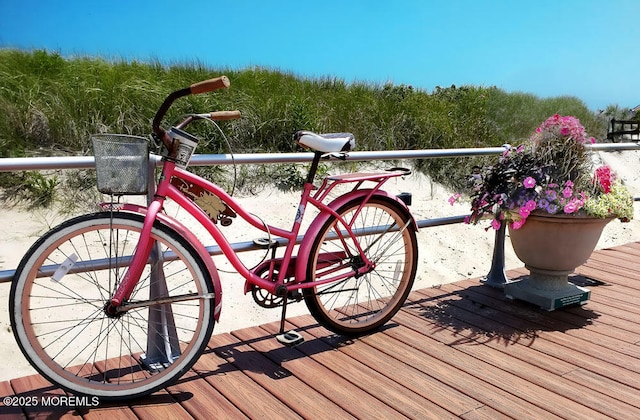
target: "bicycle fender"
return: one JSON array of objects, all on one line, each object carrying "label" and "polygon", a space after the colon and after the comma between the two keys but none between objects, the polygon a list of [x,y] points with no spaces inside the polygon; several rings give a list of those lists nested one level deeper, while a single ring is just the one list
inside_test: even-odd
[{"label": "bicycle fender", "polygon": [[[315,239],[319,234],[320,229],[332,215],[329,211],[323,211],[315,218],[304,235],[304,238],[300,246],[298,254],[298,261],[296,265],[296,282],[303,282],[306,278],[306,270],[308,266],[312,246]],[[405,203],[393,195],[381,190],[376,191],[371,195],[372,189],[360,189],[343,195],[337,198],[327,206],[336,212],[342,206],[355,199],[365,199],[376,196],[381,196],[397,202],[409,218],[414,229],[418,230],[417,223]]]},{"label": "bicycle fender", "polygon": [[[202,244],[193,233],[188,230],[183,224],[176,219],[159,212],[156,217],[160,222],[168,226],[174,230],[179,234],[193,247],[204,262],[212,280],[216,305],[214,309],[214,318],[217,322],[220,316],[222,305],[222,287],[217,269],[213,260]],[[101,203],[100,207],[106,210],[126,211],[143,215],[147,214],[147,207],[130,203],[126,203],[118,204],[114,207],[113,203]]]}]

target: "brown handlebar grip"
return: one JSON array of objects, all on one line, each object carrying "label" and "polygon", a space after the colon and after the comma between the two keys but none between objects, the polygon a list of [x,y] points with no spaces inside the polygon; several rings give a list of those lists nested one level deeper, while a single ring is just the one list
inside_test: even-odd
[{"label": "brown handlebar grip", "polygon": [[191,85],[190,88],[191,94],[197,94],[204,93],[212,91],[223,88],[227,88],[231,85],[229,79],[225,76],[221,76],[216,78],[196,83]]},{"label": "brown handlebar grip", "polygon": [[237,119],[241,118],[241,113],[238,109],[233,111],[218,111],[212,112],[209,114],[209,118],[213,120],[226,120]]}]

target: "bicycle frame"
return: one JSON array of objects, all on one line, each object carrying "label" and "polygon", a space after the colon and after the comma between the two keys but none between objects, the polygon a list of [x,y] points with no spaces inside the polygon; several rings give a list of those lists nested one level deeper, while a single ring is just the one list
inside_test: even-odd
[{"label": "bicycle frame", "polygon": [[[163,211],[168,199],[208,232],[231,265],[245,280],[245,289],[262,308],[281,308],[280,329],[275,338],[286,347],[301,344],[305,338],[295,330],[285,331],[288,303],[304,300],[311,315],[323,326],[339,334],[362,335],[381,327],[399,311],[413,287],[418,265],[417,226],[403,199],[390,195],[380,188],[391,178],[410,174],[406,169],[353,173],[326,177],[318,188],[313,185],[320,160],[325,156],[342,158],[356,146],[352,133],[316,133],[299,130],[292,139],[315,154],[291,225],[286,228],[271,226],[246,210],[221,187],[185,170],[199,139],[181,129],[194,120],[214,121],[240,118],[240,111],[216,111],[205,114],[188,114],[180,123],[166,130],[160,124],[175,99],[229,87],[229,79],[221,76],[169,93],[152,121],[152,139],[162,147],[162,169],[157,184],[139,174],[128,175],[125,168],[137,169],[142,159],[126,167],[119,164],[143,157],[147,150],[133,151],[129,140],[112,134],[93,142],[114,145],[113,150],[96,149],[97,179],[107,179],[114,187],[98,189],[114,195],[142,192],[141,188],[129,189],[126,180],[148,180],[153,194],[146,206],[129,203],[101,203],[105,212],[77,216],[48,231],[29,250],[18,266],[10,294],[11,325],[24,356],[50,381],[68,391],[115,401],[141,397],[166,387],[192,367],[209,342],[222,308],[222,289],[218,270],[200,235]],[[234,217],[243,222],[238,224],[268,234],[268,241],[254,241],[265,249],[265,259],[252,269],[238,257],[227,228]]]},{"label": "bicycle frame", "polygon": [[[218,186],[198,176],[177,167],[174,162],[165,159],[154,199],[148,207],[132,205],[122,205],[120,209],[146,214],[145,221],[139,244],[126,275],[111,300],[112,305],[117,306],[122,304],[128,297],[135,286],[148,260],[153,245],[149,239],[149,233],[167,198],[171,199],[190,214],[207,230],[231,264],[246,281],[245,293],[249,290],[251,285],[255,285],[275,295],[282,295],[292,290],[311,288],[324,283],[338,281],[342,277],[334,277],[320,281],[306,282],[306,263],[309,253],[305,251],[294,257],[294,250],[307,206],[311,204],[320,212],[308,230],[300,246],[302,250],[310,249],[315,234],[329,217],[334,216],[338,219],[345,236],[356,238],[350,227],[335,211],[342,205],[355,198],[360,198],[363,206],[373,194],[381,194],[390,197],[403,204],[400,200],[380,190],[381,186],[390,178],[405,175],[407,171],[360,173],[325,178],[320,188],[313,195],[314,185],[309,179],[304,185],[299,204],[292,228],[288,230],[264,224],[262,220],[246,211],[239,202]],[[177,180],[187,185],[194,185],[219,199],[225,205],[255,228],[286,240],[287,244],[282,258],[268,260],[252,270],[244,265],[214,220],[179,188]],[[328,204],[323,203],[335,186],[346,183],[355,183],[354,189]],[[343,273],[342,278],[364,273],[374,268],[375,264],[369,261],[358,242],[354,240],[357,250],[364,262],[364,266],[348,275]],[[198,252],[203,255],[204,245],[192,235],[185,237]],[[263,268],[265,264],[270,264],[270,272],[266,279],[255,273]],[[171,225],[180,226],[180,222],[163,214],[161,219],[170,221]],[[276,280],[272,282],[275,263],[287,270],[279,270]],[[362,184],[368,181],[374,184],[372,188],[362,189]],[[295,281],[286,283],[286,279],[293,273]],[[322,156],[316,152],[316,162]],[[182,231],[188,231],[185,227]]]}]

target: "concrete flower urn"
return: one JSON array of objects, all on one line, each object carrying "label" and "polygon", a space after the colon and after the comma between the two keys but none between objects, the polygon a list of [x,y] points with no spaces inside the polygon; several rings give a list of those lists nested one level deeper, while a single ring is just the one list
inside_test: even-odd
[{"label": "concrete flower urn", "polygon": [[509,229],[512,246],[519,259],[524,262],[530,274],[523,279],[505,284],[504,293],[508,298],[522,300],[539,306],[549,311],[571,305],[586,303],[590,296],[590,291],[569,282],[568,277],[576,268],[586,262],[595,248],[605,226],[612,218],[604,219],[578,215],[552,214],[533,212],[527,219],[526,223],[519,229]]}]

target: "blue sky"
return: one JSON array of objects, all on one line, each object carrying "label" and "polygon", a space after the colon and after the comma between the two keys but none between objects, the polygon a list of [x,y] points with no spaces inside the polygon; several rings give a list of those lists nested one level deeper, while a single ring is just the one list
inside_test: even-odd
[{"label": "blue sky", "polygon": [[0,0],[0,47],[57,51],[63,55],[99,56],[110,59],[160,60],[168,64],[198,61],[216,68],[242,69],[253,65],[286,71],[305,77],[336,77],[351,82],[410,84],[430,92],[437,86],[463,85],[496,86],[510,92],[521,91],[544,97],[570,95],[580,98],[594,111],[612,104],[630,108],[640,104],[640,0],[445,0],[385,1],[377,0],[269,1],[232,0],[220,1],[113,0],[96,2],[88,0]]}]

